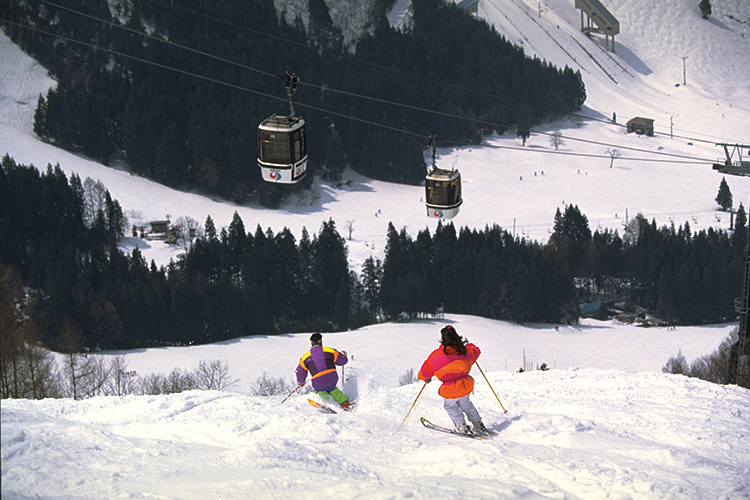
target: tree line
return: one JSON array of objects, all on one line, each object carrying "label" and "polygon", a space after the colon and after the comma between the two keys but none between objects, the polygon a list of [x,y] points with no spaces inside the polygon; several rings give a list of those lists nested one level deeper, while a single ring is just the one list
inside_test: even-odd
[{"label": "tree line", "polygon": [[[8,23],[4,28],[12,39],[49,69],[59,84],[39,99],[33,128],[39,136],[63,148],[79,151],[106,164],[122,157],[134,172],[173,187],[195,188],[242,203],[252,199],[273,207],[292,191],[309,187],[310,180],[292,189],[262,182],[257,167],[257,125],[268,115],[289,113],[281,80],[205,56],[210,54],[271,73],[295,72],[301,79],[297,110],[307,121],[309,173],[336,181],[347,166],[371,178],[411,184],[422,183],[426,170],[423,152],[427,136],[435,135],[447,141],[478,143],[484,134],[507,131],[521,123],[527,127],[579,109],[587,97],[581,74],[528,56],[485,22],[442,0],[414,0],[411,28],[401,31],[391,28],[385,15],[393,1],[374,2],[372,26],[357,42],[352,58],[337,56],[344,53],[341,31],[332,24],[328,8],[323,0],[308,0],[309,23],[287,23],[285,13],[278,15],[271,0],[203,2],[188,0],[180,8],[147,0],[135,0],[110,8],[106,0],[75,2],[67,6],[108,22],[103,23],[37,0],[13,0],[7,8],[8,20],[90,44],[82,45]],[[178,72],[121,56],[117,53],[175,68]],[[202,80],[185,73],[199,75],[237,87],[231,87]]]},{"label": "tree line", "polygon": [[[670,324],[695,324],[731,321],[735,318],[734,300],[741,291],[743,252],[747,237],[747,216],[743,205],[739,206],[734,232],[718,231],[712,228],[693,233],[688,222],[680,226],[657,226],[656,221],[649,222],[640,214],[628,223],[621,238],[618,232],[608,230],[591,232],[587,217],[573,204],[555,214],[554,231],[546,245],[516,237],[498,226],[487,227],[482,231],[439,224],[433,236],[428,230],[420,231],[414,240],[403,230],[399,232],[390,225],[385,260],[380,269],[382,280],[377,300],[386,317],[393,318],[403,312],[411,316],[438,311],[476,315],[520,322],[575,322],[580,315],[579,304],[595,300],[636,303]],[[363,281],[367,277],[376,266],[363,266]]]},{"label": "tree line", "polygon": [[146,262],[137,247],[127,256],[116,245],[129,224],[120,207],[101,183],[73,175],[68,179],[58,166],[43,171],[17,164],[6,155],[0,170],[0,263],[12,270],[14,286],[2,286],[8,333],[16,323],[28,326],[36,342],[61,351],[113,349],[214,342],[253,334],[345,330],[380,321],[442,312],[470,314],[515,321],[572,322],[579,318],[579,303],[594,300],[635,302],[669,322],[695,324],[733,320],[733,302],[741,287],[742,252],[747,236],[747,215],[740,204],[733,232],[710,229],[692,233],[689,223],[660,227],[639,215],[627,223],[622,237],[614,230],[591,232],[586,216],[573,204],[554,214],[554,231],[547,244],[522,239],[495,225],[478,231],[440,223],[433,234],[424,229],[413,238],[389,224],[384,262],[371,257],[364,262],[360,276],[349,270],[346,244],[332,220],[324,221],[315,235],[303,228],[299,242],[288,228],[248,231],[237,212],[227,227],[219,231],[209,216],[198,236],[177,261],[161,267]]},{"label": "tree line", "polygon": [[137,247],[127,256],[116,246],[128,225],[117,202],[104,190],[105,202],[90,221],[84,216],[91,194],[75,174],[69,180],[57,165],[40,173],[36,168],[19,165],[6,155],[0,171],[1,221],[0,263],[11,268],[17,286],[7,287],[9,311],[17,304],[27,304],[27,312],[8,316],[23,324],[23,317],[35,318],[35,340],[53,349],[73,352],[213,342],[249,335],[317,330],[321,331],[342,330],[362,324],[352,298],[359,284],[348,268],[347,249],[332,220],[323,222],[319,233],[310,236],[305,227],[299,243],[286,227],[277,234],[257,227],[254,233],[246,231],[242,220],[236,212],[229,226],[217,233],[213,220],[208,216],[202,235],[179,261],[158,268],[153,261],[148,264]]}]

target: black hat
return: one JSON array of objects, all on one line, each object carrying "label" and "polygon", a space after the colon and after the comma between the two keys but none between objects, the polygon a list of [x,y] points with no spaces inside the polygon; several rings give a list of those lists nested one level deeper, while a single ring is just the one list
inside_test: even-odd
[{"label": "black hat", "polygon": [[311,335],[310,340],[313,345],[320,344],[322,344],[322,336],[321,334],[316,332]]}]

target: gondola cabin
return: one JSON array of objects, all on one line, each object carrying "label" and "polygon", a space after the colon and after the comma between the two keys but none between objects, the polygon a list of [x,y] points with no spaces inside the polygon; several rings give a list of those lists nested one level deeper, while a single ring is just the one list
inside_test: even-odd
[{"label": "gondola cabin", "polygon": [[461,180],[460,173],[456,170],[443,170],[434,168],[427,176],[425,180],[425,196],[427,213],[428,217],[435,218],[451,219],[458,214],[462,203],[461,184]]},{"label": "gondola cabin", "polygon": [[288,117],[273,115],[264,120],[258,127],[258,165],[261,170],[263,179],[269,182],[287,184],[297,183],[305,177],[307,164],[305,122],[302,117]]}]

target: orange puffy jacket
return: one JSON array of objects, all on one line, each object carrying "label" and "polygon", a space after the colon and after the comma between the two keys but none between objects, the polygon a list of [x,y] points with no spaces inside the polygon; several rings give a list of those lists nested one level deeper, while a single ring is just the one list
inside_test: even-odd
[{"label": "orange puffy jacket", "polygon": [[426,381],[434,375],[443,383],[438,392],[443,398],[450,399],[460,398],[471,393],[474,387],[474,380],[469,374],[472,366],[477,360],[481,353],[480,348],[469,342],[466,346],[467,351],[465,355],[460,355],[457,350],[451,347],[441,346],[430,354],[423,364],[418,374],[419,380]]}]

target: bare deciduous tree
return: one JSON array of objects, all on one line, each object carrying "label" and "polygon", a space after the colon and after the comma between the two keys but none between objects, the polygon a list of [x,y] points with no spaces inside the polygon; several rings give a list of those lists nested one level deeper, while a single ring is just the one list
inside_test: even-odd
[{"label": "bare deciduous tree", "polygon": [[251,390],[254,395],[259,396],[269,396],[283,394],[287,394],[295,388],[282,378],[275,378],[269,377],[264,371],[263,375],[256,380],[256,385]]},{"label": "bare deciduous tree", "polygon": [[175,232],[176,242],[188,252],[192,249],[192,245],[197,238],[202,238],[203,234],[203,229],[199,222],[189,216],[180,216],[173,227]]},{"label": "bare deciduous tree", "polygon": [[106,189],[103,183],[99,180],[95,181],[88,176],[83,183],[84,195],[84,214],[83,212],[84,221],[88,227],[92,227],[97,217],[99,211],[105,212],[106,208]]},{"label": "bare deciduous tree", "polygon": [[167,377],[165,394],[174,394],[192,390],[196,388],[194,379],[189,373],[185,372],[179,368],[174,368]]},{"label": "bare deciduous tree", "polygon": [[648,222],[640,211],[634,218],[625,223],[623,233],[623,241],[629,245],[634,245],[638,242],[641,232],[642,224],[648,224]]},{"label": "bare deciduous tree", "polygon": [[116,356],[110,360],[109,367],[109,377],[105,389],[105,395],[121,396],[133,393],[132,378],[129,374],[124,356]]},{"label": "bare deciduous tree", "polygon": [[554,148],[555,150],[559,150],[559,148],[563,146],[565,143],[562,137],[562,134],[558,131],[559,132],[554,132],[550,137],[550,143]]},{"label": "bare deciduous tree", "polygon": [[235,384],[238,380],[230,380],[229,373],[228,364],[220,360],[206,361],[202,359],[192,373],[192,378],[196,389],[205,390],[223,390]]},{"label": "bare deciduous tree", "polygon": [[61,329],[58,338],[58,349],[65,354],[65,366],[64,370],[69,383],[68,392],[69,396],[77,400],[81,394],[79,384],[80,381],[90,375],[89,371],[90,367],[86,361],[86,356],[81,354],[81,349],[84,339],[81,329],[71,318],[66,316],[63,320]]},{"label": "bare deciduous tree", "polygon": [[409,385],[417,381],[417,377],[415,376],[413,368],[411,368],[400,377],[399,378],[399,385],[402,386]]},{"label": "bare deciduous tree", "polygon": [[38,318],[37,299],[25,292],[21,276],[13,266],[4,265],[0,267],[0,398],[28,398],[39,399],[47,397],[55,397],[59,395],[59,388],[55,362],[52,354],[41,346],[41,336]]},{"label": "bare deciduous tree", "polygon": [[616,149],[607,148],[606,152],[610,157],[611,161],[610,166],[611,169],[613,166],[614,160],[621,157],[622,155],[620,151]]},{"label": "bare deciduous tree", "polygon": [[78,379],[78,393],[79,397],[90,398],[106,394],[106,387],[111,375],[111,366],[105,362],[104,358],[100,356],[86,356],[83,363],[80,365],[81,369]]},{"label": "bare deciduous tree", "polygon": [[677,355],[670,358],[662,369],[663,373],[679,374],[683,375],[687,374],[689,369],[689,365],[685,357],[680,350],[679,350]]},{"label": "bare deciduous tree", "polygon": [[2,370],[2,398],[20,397],[21,392],[19,372],[20,368],[24,341],[21,328],[22,322],[22,317],[19,305],[23,298],[23,284],[19,273],[12,266],[4,265],[0,268],[0,341],[1,351],[0,366]]}]

